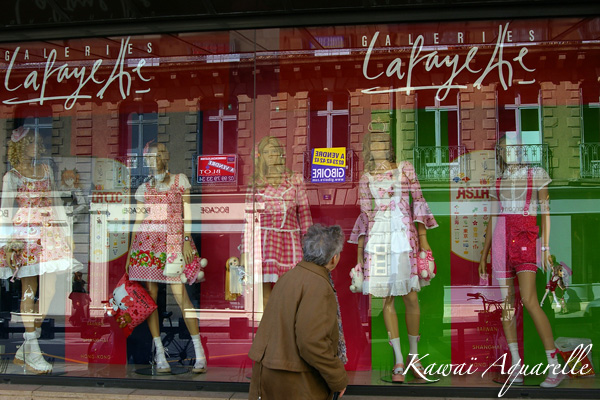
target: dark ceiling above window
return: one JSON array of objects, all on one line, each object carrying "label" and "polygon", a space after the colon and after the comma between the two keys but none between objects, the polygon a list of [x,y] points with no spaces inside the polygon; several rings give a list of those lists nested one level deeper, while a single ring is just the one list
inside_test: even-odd
[{"label": "dark ceiling above window", "polygon": [[284,0],[237,0],[233,1],[213,0],[2,0],[3,11],[0,15],[0,41],[33,40],[125,34],[144,34],[170,32],[303,26],[422,21],[533,17],[576,16],[600,14],[600,0],[539,0],[535,1],[513,0]]}]

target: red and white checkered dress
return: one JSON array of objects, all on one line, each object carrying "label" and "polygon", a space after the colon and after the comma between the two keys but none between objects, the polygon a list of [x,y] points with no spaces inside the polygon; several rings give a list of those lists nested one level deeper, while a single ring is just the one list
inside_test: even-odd
[{"label": "red and white checkered dress", "polygon": [[[312,224],[312,219],[308,200],[303,181],[301,175],[284,173],[280,184],[276,187],[268,184],[248,193],[247,198],[247,204],[257,203],[258,208],[265,205],[260,215],[260,236],[262,255],[263,282],[276,282],[280,276],[294,267],[302,258],[301,238]],[[252,240],[251,230],[247,230],[242,243],[242,252],[248,251],[252,246]]]},{"label": "red and white checkered dress", "polygon": [[[136,199],[144,204],[149,213],[141,223],[137,232],[135,232],[130,251],[129,278],[133,281],[146,281],[166,283],[181,283],[181,278],[177,276],[165,276],[164,271],[167,261],[168,245],[177,245],[180,250],[183,245],[184,226],[183,219],[183,195],[191,186],[184,174],[172,175],[172,185],[166,190],[158,190],[148,182],[141,185],[136,193]],[[196,262],[200,262],[198,252],[193,241],[190,241]]]}]

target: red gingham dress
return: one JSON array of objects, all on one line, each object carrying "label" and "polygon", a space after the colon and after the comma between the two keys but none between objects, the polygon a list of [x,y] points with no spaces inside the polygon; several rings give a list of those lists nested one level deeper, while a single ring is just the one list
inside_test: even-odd
[{"label": "red gingham dress", "polygon": [[[190,187],[184,174],[172,175],[173,183],[167,191],[159,191],[148,182],[144,183],[145,187],[140,187],[135,195],[139,202],[142,195],[145,207],[150,209],[150,213],[141,223],[139,229],[134,235],[130,252],[129,279],[135,281],[147,281],[165,283],[181,283],[181,278],[177,276],[165,276],[163,272],[166,265],[168,249],[167,244],[178,245],[181,250],[183,243],[184,225],[182,216],[183,210],[183,194]],[[196,261],[200,261],[194,241],[190,240]],[[184,184],[180,184],[180,180],[185,180]]]},{"label": "red gingham dress", "polygon": [[[260,214],[260,235],[262,255],[263,282],[276,282],[280,276],[294,267],[302,258],[301,238],[312,224],[309,204],[302,178],[299,174],[292,174],[284,173],[280,185],[275,187],[270,184],[257,188],[256,192],[249,192],[247,196],[247,203],[256,202],[259,209],[262,202],[264,209]],[[252,247],[252,236],[249,230],[245,235],[242,242],[243,252]]]}]

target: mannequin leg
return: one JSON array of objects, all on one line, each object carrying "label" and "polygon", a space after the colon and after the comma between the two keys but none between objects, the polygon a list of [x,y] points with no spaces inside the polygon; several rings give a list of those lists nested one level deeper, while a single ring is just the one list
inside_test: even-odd
[{"label": "mannequin leg", "polygon": [[185,317],[186,310],[194,309],[184,284],[174,284],[170,285],[174,296],[183,314],[185,323],[191,336],[194,347],[196,360],[191,372],[202,373],[206,372],[206,358],[202,346],[199,331],[198,320],[194,317]]},{"label": "mannequin leg", "polygon": [[412,365],[414,376],[425,380],[424,369],[421,362],[416,360],[413,362],[414,358],[418,358],[418,342],[420,338],[419,334],[420,326],[420,309],[418,297],[418,293],[414,290],[402,297],[405,304],[405,319],[409,341],[409,356],[408,354],[409,369]]},{"label": "mannequin leg", "polygon": [[272,290],[272,283],[270,282],[264,282],[263,285],[263,310],[265,309]]},{"label": "mannequin leg", "polygon": [[[52,365],[45,360],[39,346],[38,339],[41,333],[41,325],[43,318],[34,320],[32,317],[22,316],[25,329],[24,338],[24,343],[20,346],[15,355],[14,363],[20,365],[25,364],[28,370],[38,374],[50,373],[52,370]],[[38,276],[21,278],[22,291],[21,304],[21,314],[27,314],[34,313],[37,305],[34,298],[38,288]],[[45,310],[37,310],[45,315]]]},{"label": "mannequin leg", "polygon": [[560,370],[560,366],[557,359],[557,351],[555,347],[552,330],[551,326],[547,317],[537,302],[537,292],[535,284],[535,278],[536,276],[534,272],[523,272],[519,274],[519,286],[523,303],[531,316],[535,325],[541,340],[544,346],[550,368],[547,376],[540,386],[550,388],[558,386],[566,376]]},{"label": "mannequin leg", "polygon": [[398,320],[395,307],[395,297],[391,296],[384,299],[383,308],[383,315],[386,328],[389,334],[391,339],[399,338],[399,333]]},{"label": "mannequin leg", "polygon": [[[164,347],[161,340],[160,333],[158,310],[154,310],[147,320],[147,323],[150,330],[155,348],[155,356],[154,361],[156,365],[156,372],[160,374],[166,373],[170,373],[171,371],[170,365],[166,359]],[[146,287],[152,299],[156,302],[158,294],[158,284],[155,282],[146,282]]]},{"label": "mannequin leg", "polygon": [[405,318],[407,329],[408,334],[414,336],[419,336],[420,318],[420,309],[417,292],[413,291],[402,297],[405,304]]},{"label": "mannequin leg", "polygon": [[175,299],[179,306],[182,312],[186,326],[191,336],[192,335],[198,335],[199,333],[198,320],[193,317],[185,317],[185,310],[194,309],[186,289],[184,284],[172,284],[170,286]]},{"label": "mannequin leg", "polygon": [[537,292],[535,284],[535,273],[531,272],[523,272],[518,275],[519,283],[519,287],[523,304],[531,316],[544,346],[545,350],[554,350],[555,348],[552,330],[551,326],[547,317],[537,302]]},{"label": "mannequin leg", "polygon": [[502,323],[504,332],[508,343],[517,343],[516,321],[514,320],[515,310],[515,302],[514,279],[500,280],[502,300],[503,300],[502,313]]},{"label": "mannequin leg", "polygon": [[[150,315],[147,320],[147,322],[150,331],[153,338],[160,337],[159,318],[158,314],[158,310],[156,309]],[[155,282],[146,282],[146,288],[152,299],[156,302],[158,294],[158,284]]]},{"label": "mannequin leg", "polygon": [[384,298],[383,306],[383,313],[384,321],[394,353],[395,359],[395,363],[392,375],[392,381],[398,383],[404,382],[405,375],[404,374],[404,362],[401,350],[399,335],[398,319],[395,308],[395,297],[391,296]]},{"label": "mannequin leg", "polygon": [[[519,350],[517,332],[515,314],[515,296],[514,279],[505,279],[499,280],[502,299],[503,303],[502,308],[502,324],[511,357],[511,366],[521,364],[521,359]],[[523,376],[517,373],[518,369],[514,369],[514,374],[508,376],[507,380],[511,381],[514,385],[522,385],[524,381]]]},{"label": "mannequin leg", "polygon": [[[40,277],[38,281],[40,286],[39,285],[40,293],[40,297],[38,308],[41,315],[41,319],[39,320],[39,327],[47,314],[55,294],[56,290],[57,273],[47,273]],[[64,275],[60,275],[60,276],[64,278]],[[36,321],[36,326],[38,326],[37,323],[38,321]]]},{"label": "mannequin leg", "polygon": [[[20,312],[23,314],[35,313],[36,306],[35,297],[38,287],[38,276],[32,276],[30,277],[25,277],[21,278],[21,297]],[[26,332],[35,332],[35,325],[33,320],[27,317],[23,317],[23,323]]]}]

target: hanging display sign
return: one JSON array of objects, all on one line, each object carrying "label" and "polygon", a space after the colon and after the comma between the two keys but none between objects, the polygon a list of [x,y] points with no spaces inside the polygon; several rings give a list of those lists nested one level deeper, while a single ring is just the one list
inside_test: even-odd
[{"label": "hanging display sign", "polygon": [[203,184],[206,183],[224,183],[233,184],[237,183],[237,155],[233,154],[226,154],[222,155],[206,155],[198,156],[197,163],[197,183]]},{"label": "hanging display sign", "polygon": [[311,171],[311,183],[332,183],[345,182],[346,172],[346,147],[338,147],[336,148],[316,148],[312,150]]}]

